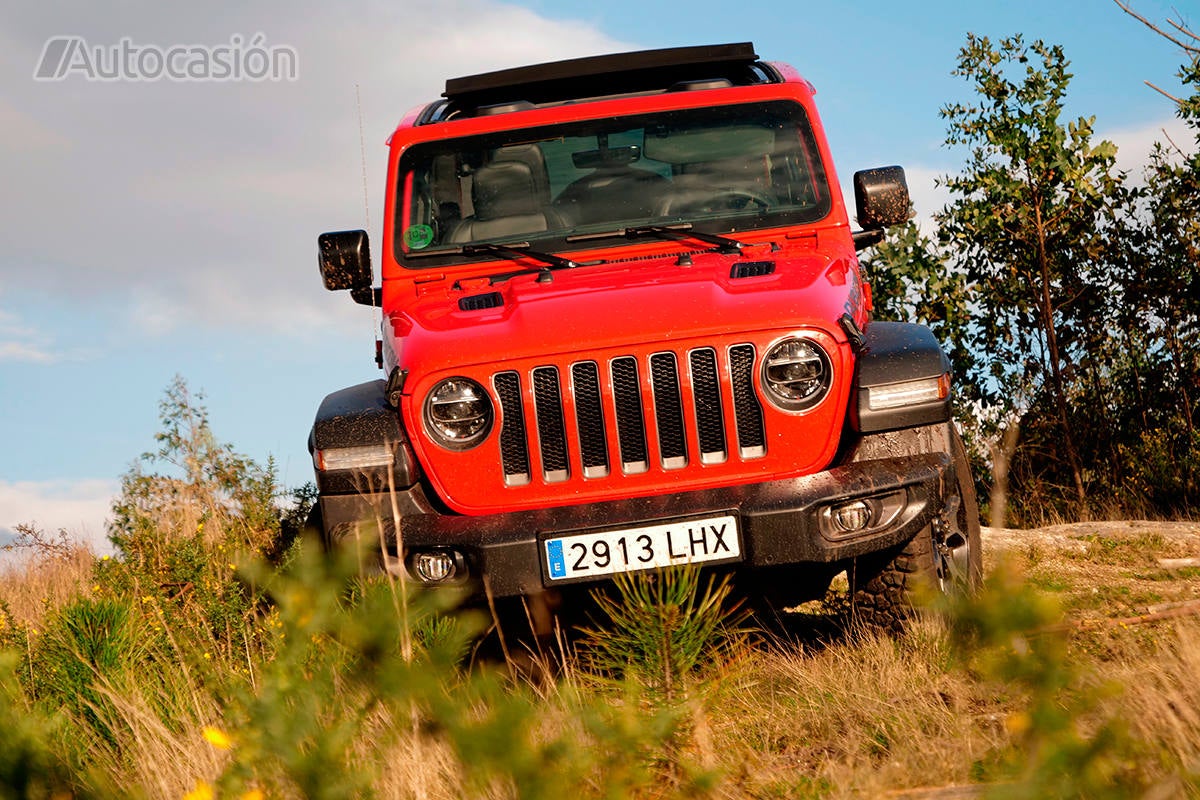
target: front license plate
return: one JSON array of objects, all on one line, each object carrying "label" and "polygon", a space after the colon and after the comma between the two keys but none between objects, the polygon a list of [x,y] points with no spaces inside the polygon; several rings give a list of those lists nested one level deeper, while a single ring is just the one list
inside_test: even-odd
[{"label": "front license plate", "polygon": [[544,542],[547,572],[552,581],[566,581],[681,564],[741,560],[740,542],[736,518],[731,514],[627,529],[570,535],[549,539]]}]

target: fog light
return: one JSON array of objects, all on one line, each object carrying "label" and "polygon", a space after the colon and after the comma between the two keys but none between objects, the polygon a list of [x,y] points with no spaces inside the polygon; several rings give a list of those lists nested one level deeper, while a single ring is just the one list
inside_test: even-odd
[{"label": "fog light", "polygon": [[457,561],[453,554],[443,551],[426,551],[417,553],[413,558],[413,570],[417,578],[425,583],[441,583],[453,580],[458,571]]},{"label": "fog light", "polygon": [[864,530],[871,524],[872,512],[870,504],[864,500],[857,500],[834,508],[833,516],[835,523],[840,530],[849,533]]}]

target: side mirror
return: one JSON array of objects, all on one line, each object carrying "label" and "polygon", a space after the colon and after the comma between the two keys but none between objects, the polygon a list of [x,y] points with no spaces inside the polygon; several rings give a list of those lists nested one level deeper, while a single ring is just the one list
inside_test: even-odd
[{"label": "side mirror", "polygon": [[899,166],[890,166],[856,172],[853,177],[858,223],[865,230],[877,230],[904,223],[909,219],[911,202],[903,168]]},{"label": "side mirror", "polygon": [[332,291],[348,289],[353,290],[369,289],[373,281],[373,274],[370,257],[368,234],[362,230],[323,233],[318,237],[319,265],[325,288]]}]

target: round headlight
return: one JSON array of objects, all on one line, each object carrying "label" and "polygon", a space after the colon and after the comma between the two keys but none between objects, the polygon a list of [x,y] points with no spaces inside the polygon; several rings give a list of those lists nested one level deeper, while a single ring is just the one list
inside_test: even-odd
[{"label": "round headlight", "polygon": [[426,425],[433,438],[441,445],[450,449],[465,449],[480,443],[490,431],[493,418],[492,404],[488,395],[481,385],[470,379],[457,377],[444,380],[437,384],[427,397],[424,414]]},{"label": "round headlight", "polygon": [[814,343],[804,339],[792,338],[779,342],[768,350],[762,362],[761,380],[767,396],[774,405],[789,411],[805,411],[818,405],[828,393],[832,385],[832,366],[824,350]]}]

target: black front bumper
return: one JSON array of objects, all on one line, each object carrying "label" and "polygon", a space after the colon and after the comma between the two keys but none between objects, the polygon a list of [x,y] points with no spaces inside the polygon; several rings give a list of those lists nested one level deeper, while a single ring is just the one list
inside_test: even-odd
[{"label": "black front bumper", "polygon": [[[950,456],[935,452],[857,461],[806,477],[715,489],[522,512],[477,516],[456,515],[435,511],[419,485],[397,492],[395,498],[381,492],[322,496],[320,503],[326,530],[344,533],[362,520],[381,520],[388,549],[397,552],[394,519],[400,518],[400,537],[408,554],[423,549],[452,549],[461,554],[472,579],[485,578],[490,592],[497,597],[536,594],[552,586],[541,542],[555,535],[649,525],[730,513],[737,518],[743,558],[733,566],[760,568],[805,564],[831,564],[905,543],[942,511],[947,486],[954,486]],[[851,500],[890,496],[893,510],[889,520],[850,535],[829,524],[828,510]]]}]

